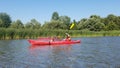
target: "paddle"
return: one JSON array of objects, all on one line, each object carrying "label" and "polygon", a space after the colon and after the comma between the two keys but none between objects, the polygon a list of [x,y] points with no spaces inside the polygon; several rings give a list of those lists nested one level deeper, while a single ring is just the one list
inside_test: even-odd
[{"label": "paddle", "polygon": [[71,30],[73,28],[75,24],[73,22],[70,27]]}]

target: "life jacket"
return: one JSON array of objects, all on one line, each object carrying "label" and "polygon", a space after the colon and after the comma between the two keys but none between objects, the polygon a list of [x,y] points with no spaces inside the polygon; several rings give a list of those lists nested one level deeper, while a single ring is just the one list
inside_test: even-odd
[{"label": "life jacket", "polygon": [[67,35],[66,40],[67,41],[71,41],[71,39],[69,35]]}]

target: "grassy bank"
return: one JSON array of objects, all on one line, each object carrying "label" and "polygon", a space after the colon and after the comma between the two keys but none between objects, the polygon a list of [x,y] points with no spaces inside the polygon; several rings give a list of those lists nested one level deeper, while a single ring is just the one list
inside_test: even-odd
[{"label": "grassy bank", "polygon": [[42,37],[57,36],[64,37],[66,32],[67,32],[73,37],[89,37],[104,36],[120,36],[120,31],[102,31],[98,32],[88,31],[72,30],[50,30],[36,29],[15,29],[11,28],[7,29],[3,28],[0,28],[0,39],[24,39],[35,38]]},{"label": "grassy bank", "polygon": [[93,37],[104,36],[102,37],[107,36],[120,36],[120,31],[101,31],[97,32],[89,31],[76,31],[75,34],[73,30],[73,32],[74,34],[71,36],[76,37]]}]

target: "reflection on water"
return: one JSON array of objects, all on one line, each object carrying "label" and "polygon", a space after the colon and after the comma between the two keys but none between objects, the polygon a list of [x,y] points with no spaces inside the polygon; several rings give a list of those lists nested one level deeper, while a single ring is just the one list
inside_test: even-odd
[{"label": "reflection on water", "polygon": [[0,68],[120,68],[120,51],[119,53],[120,47],[120,37],[97,37],[93,38],[72,38],[76,40],[79,39],[81,40],[81,42],[80,44],[64,45],[56,45],[48,46],[50,45],[44,46],[33,46],[29,44],[27,40],[1,40],[0,43]]},{"label": "reflection on water", "polygon": [[48,46],[50,45],[46,46],[41,46],[31,45],[29,48],[30,51],[33,51],[38,49],[39,50],[45,51],[43,50],[47,51],[52,50],[56,52],[63,51],[67,52],[71,50],[71,46],[73,45],[52,45]]},{"label": "reflection on water", "polygon": [[[53,46],[30,46],[30,50],[29,48],[31,54],[35,57],[39,57],[39,60],[43,62],[43,64],[46,64],[48,68],[51,67],[49,68],[61,67],[62,65],[62,68],[67,68],[65,67],[70,68],[70,65],[66,64],[70,61],[67,60],[69,60],[68,56],[69,57],[72,55],[70,54],[72,46],[70,45],[55,45]],[[65,62],[62,62],[63,61]]]}]

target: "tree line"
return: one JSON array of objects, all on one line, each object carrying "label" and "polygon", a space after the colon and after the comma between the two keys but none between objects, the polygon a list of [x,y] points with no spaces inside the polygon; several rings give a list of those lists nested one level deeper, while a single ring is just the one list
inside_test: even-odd
[{"label": "tree line", "polygon": [[42,26],[40,22],[35,19],[31,19],[30,22],[25,23],[27,24],[22,24],[24,23],[20,20],[19,19],[15,21],[12,21],[10,15],[9,15],[6,13],[0,13],[0,28],[8,28],[23,29],[58,29],[69,30],[69,28],[72,22],[73,23],[76,25],[71,29],[74,30],[81,30],[96,31],[105,31],[116,30],[120,30],[120,16],[115,16],[114,14],[110,14],[106,17],[103,18],[97,15],[92,15],[88,18],[84,18],[78,21],[75,20],[71,21],[71,18],[67,16],[63,15],[65,16],[59,16],[58,12],[53,12],[52,16],[50,21],[44,22],[44,23]]}]

